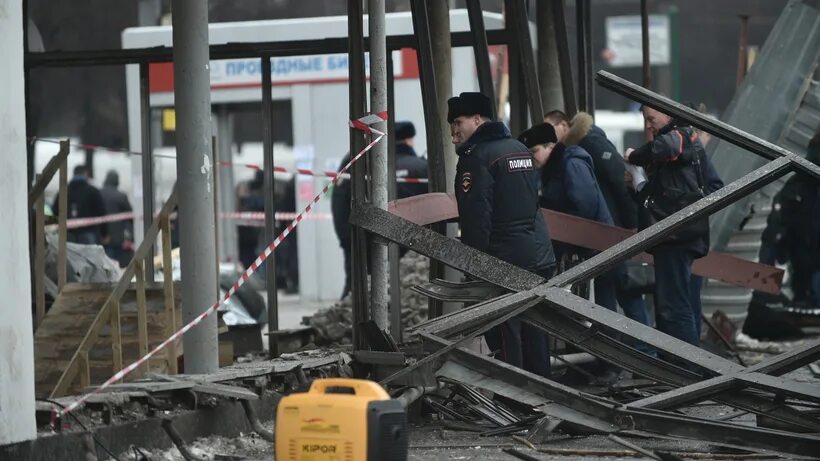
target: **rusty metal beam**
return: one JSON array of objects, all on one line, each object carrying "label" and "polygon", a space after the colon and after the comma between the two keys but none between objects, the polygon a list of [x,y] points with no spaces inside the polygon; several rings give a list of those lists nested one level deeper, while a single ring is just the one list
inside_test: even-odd
[{"label": "rusty metal beam", "polygon": [[[776,267],[745,260],[731,255],[713,251],[706,256],[695,261],[692,269],[695,274],[725,282],[733,285],[773,294],[779,293],[784,271]],[[541,209],[549,227],[551,239],[594,250],[602,251],[631,237],[636,231],[621,228],[550,210]],[[388,208],[390,212],[419,225],[425,225],[435,222],[458,219],[458,212],[455,197],[449,194],[433,193],[406,198],[388,203]],[[632,259],[652,264],[653,258],[647,253],[640,253]]]}]

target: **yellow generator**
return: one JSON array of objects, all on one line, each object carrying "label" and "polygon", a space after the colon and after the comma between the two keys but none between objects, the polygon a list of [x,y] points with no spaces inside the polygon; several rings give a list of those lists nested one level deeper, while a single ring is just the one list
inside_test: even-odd
[{"label": "yellow generator", "polygon": [[375,382],[364,380],[335,378],[314,380],[308,392],[292,394],[281,399],[277,409],[275,427],[275,449],[277,461],[406,461],[408,453],[408,441],[406,412],[399,401],[391,400],[386,391]]}]

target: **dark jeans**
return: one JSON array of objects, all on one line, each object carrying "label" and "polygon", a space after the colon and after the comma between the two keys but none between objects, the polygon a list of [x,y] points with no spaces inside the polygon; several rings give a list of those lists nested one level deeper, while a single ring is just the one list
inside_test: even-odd
[{"label": "dark jeans", "polygon": [[[514,366],[544,377],[550,377],[550,350],[549,337],[541,330],[524,322],[517,317],[487,331],[484,335],[486,342],[492,351],[499,351],[497,358]],[[537,273],[548,280],[552,275],[553,268]]]},{"label": "dark jeans", "polygon": [[690,292],[690,303],[692,307],[694,319],[696,327],[696,332],[698,340],[701,338],[702,322],[702,315],[701,292],[703,285],[703,277],[693,274],[691,275]]},{"label": "dark jeans", "polygon": [[656,283],[655,292],[655,311],[657,329],[676,338],[694,345],[699,345],[699,329],[700,317],[695,317],[695,309],[699,306],[692,306],[692,296],[695,289],[699,292],[699,288],[693,287],[691,269],[694,258],[694,254],[686,250],[661,248],[654,250],[655,278]]}]

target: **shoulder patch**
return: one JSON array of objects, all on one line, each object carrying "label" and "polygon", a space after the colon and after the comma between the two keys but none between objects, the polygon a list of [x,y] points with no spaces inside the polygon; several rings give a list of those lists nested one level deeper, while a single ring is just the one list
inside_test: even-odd
[{"label": "shoulder patch", "polygon": [[604,160],[608,160],[611,158],[612,154],[611,152],[607,151],[605,152],[603,152],[602,157]]},{"label": "shoulder patch", "polygon": [[505,159],[507,164],[507,168],[508,172],[531,171],[533,170],[533,160],[531,156],[525,157],[516,157]]},{"label": "shoulder patch", "polygon": [[472,184],[472,180],[471,173],[467,172],[466,172],[462,174],[461,183],[462,191],[466,193],[470,191]]}]

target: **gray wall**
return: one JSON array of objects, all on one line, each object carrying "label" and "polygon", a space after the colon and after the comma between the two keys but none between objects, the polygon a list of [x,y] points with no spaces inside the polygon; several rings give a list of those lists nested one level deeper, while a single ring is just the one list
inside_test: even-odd
[{"label": "gray wall", "polygon": [[25,119],[24,111],[22,1],[0,0],[0,53],[5,62],[0,68],[0,150],[3,154],[3,164],[0,168],[0,195],[7,205],[0,208],[0,220],[4,225],[0,237],[0,291],[4,298],[0,305],[0,445],[31,439],[36,436],[34,392],[33,345],[29,261],[28,251]]}]

